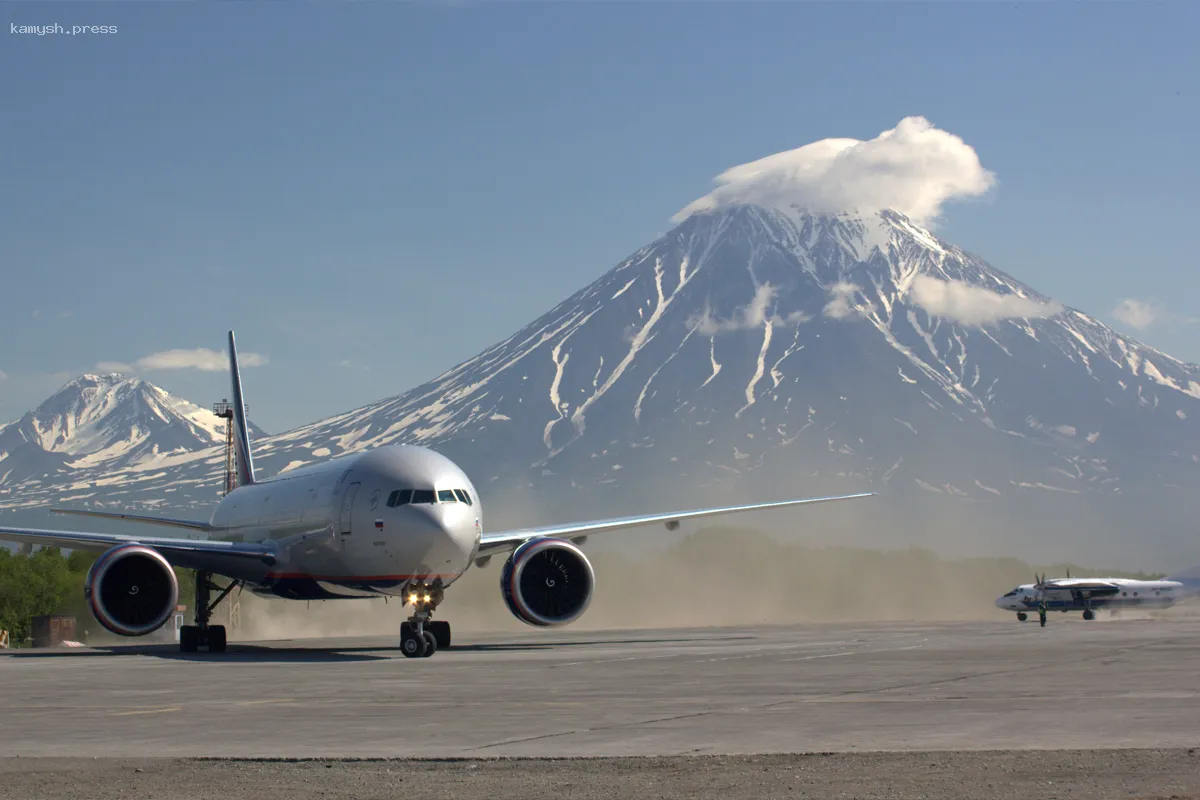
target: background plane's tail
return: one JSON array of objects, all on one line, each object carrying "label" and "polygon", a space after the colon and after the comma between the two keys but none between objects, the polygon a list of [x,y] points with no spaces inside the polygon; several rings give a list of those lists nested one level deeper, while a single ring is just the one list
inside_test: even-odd
[{"label": "background plane's tail", "polygon": [[246,419],[245,404],[237,356],[234,332],[229,331],[229,352],[234,413],[237,480],[239,486],[255,483],[253,460],[251,455],[249,431]]}]

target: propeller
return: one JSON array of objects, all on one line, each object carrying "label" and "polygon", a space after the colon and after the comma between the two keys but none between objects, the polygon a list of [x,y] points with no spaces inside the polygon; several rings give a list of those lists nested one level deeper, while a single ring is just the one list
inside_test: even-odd
[{"label": "propeller", "polygon": [[1039,576],[1035,571],[1035,581],[1034,586],[1039,604],[1043,604],[1045,602],[1046,590],[1046,579],[1045,572]]}]

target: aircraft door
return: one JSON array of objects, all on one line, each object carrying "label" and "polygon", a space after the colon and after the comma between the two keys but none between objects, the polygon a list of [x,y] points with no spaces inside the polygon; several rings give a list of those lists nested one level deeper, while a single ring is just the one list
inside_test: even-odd
[{"label": "aircraft door", "polygon": [[355,482],[348,486],[343,497],[340,516],[339,529],[340,533],[344,537],[352,533],[352,517],[353,505],[357,492],[362,484]]}]

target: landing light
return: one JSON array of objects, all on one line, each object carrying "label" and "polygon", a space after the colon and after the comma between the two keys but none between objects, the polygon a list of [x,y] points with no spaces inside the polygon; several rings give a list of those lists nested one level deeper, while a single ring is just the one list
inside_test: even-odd
[{"label": "landing light", "polygon": [[424,597],[424,601],[427,602],[429,602],[431,600],[431,596],[428,594],[427,593]]},{"label": "landing light", "polygon": [[417,594],[413,594],[409,596],[409,602],[414,604],[417,602],[418,598]]}]

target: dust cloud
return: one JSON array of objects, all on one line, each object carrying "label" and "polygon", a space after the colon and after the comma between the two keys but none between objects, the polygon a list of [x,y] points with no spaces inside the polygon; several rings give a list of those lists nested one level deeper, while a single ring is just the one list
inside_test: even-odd
[{"label": "dust cloud", "polygon": [[[995,558],[943,559],[929,550],[913,547],[891,551],[848,547],[820,547],[786,542],[756,529],[713,526],[688,534],[666,549],[641,554],[609,550],[588,553],[596,572],[596,588],[589,611],[570,627],[581,630],[730,626],[740,624],[941,620],[998,620],[1006,614],[993,606],[996,597],[1016,585],[1030,580],[1036,568],[1016,559]],[[350,636],[395,636],[408,611],[398,599],[340,600],[308,603],[260,598],[244,592],[240,599],[240,624],[229,634],[239,640],[291,639]],[[495,557],[486,568],[472,568],[450,588],[435,617],[451,621],[456,632],[497,632],[530,630],[507,611],[498,586],[503,559]],[[1072,574],[1087,574],[1082,568],[1072,566]]]},{"label": "dust cloud", "polygon": [[[994,606],[995,598],[1039,573],[1114,576],[1150,576],[1065,563],[1033,565],[1017,558],[990,555],[999,552],[1029,552],[1051,557],[1084,551],[1098,557],[1087,524],[1024,529],[998,514],[971,507],[921,505],[906,508],[881,497],[866,500],[740,515],[735,525],[686,523],[675,533],[656,526],[593,538],[583,547],[596,571],[596,588],[588,611],[569,627],[576,630],[617,630],[827,622],[1004,620],[1007,614]],[[486,527],[493,530],[578,519],[587,513],[617,516],[664,508],[692,508],[745,502],[744,488],[718,482],[703,488],[684,475],[672,480],[660,475],[655,480],[633,483],[581,500],[565,490],[568,507],[549,506],[546,492],[508,491],[485,497]],[[398,598],[301,602],[262,598],[243,592],[240,598],[240,623],[228,633],[237,641],[355,636],[398,636],[400,622],[411,613]],[[449,588],[434,617],[450,621],[457,633],[531,631],[507,611],[498,585],[504,556],[495,556],[485,568],[473,567]],[[851,492],[854,487],[818,484],[793,470],[774,474],[775,486],[759,487],[767,498],[806,495]],[[1118,552],[1109,564],[1136,564],[1134,552]]]}]

